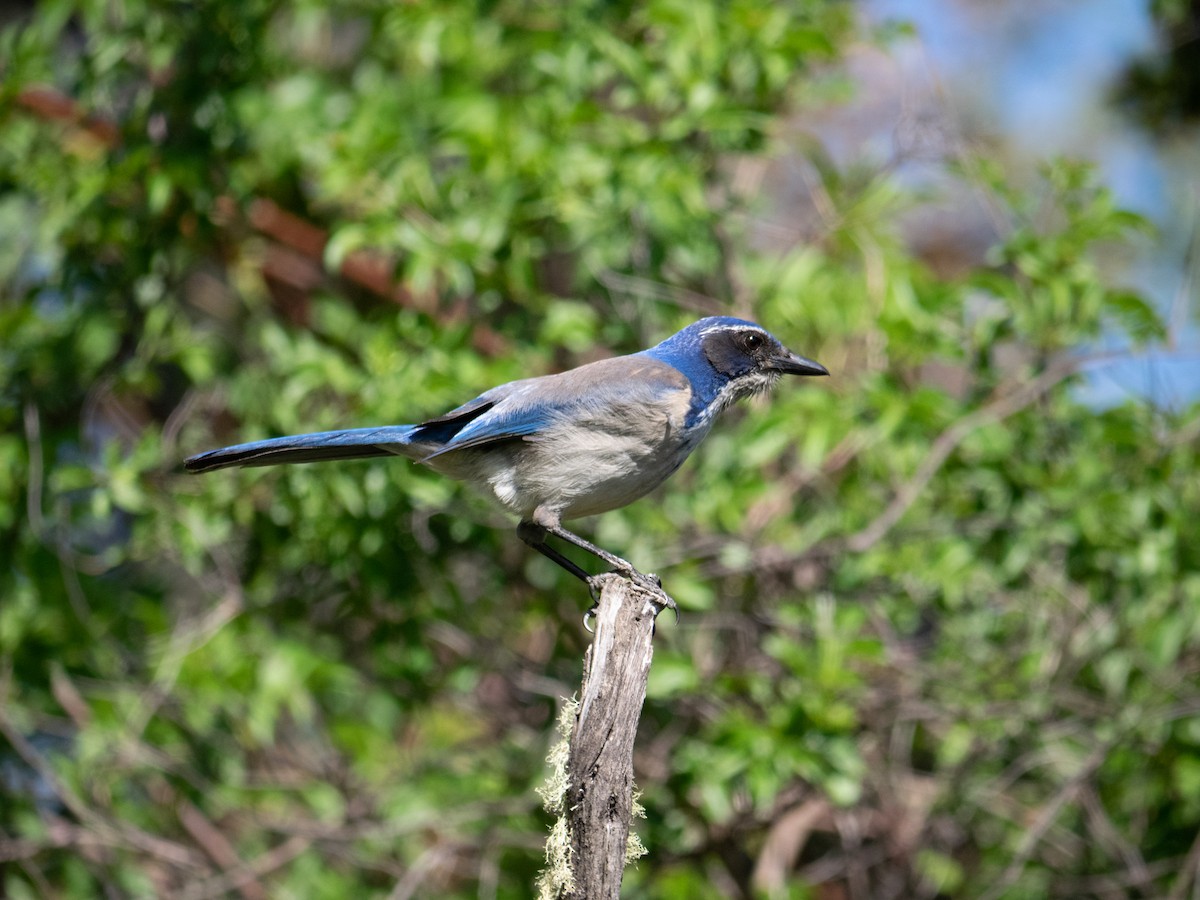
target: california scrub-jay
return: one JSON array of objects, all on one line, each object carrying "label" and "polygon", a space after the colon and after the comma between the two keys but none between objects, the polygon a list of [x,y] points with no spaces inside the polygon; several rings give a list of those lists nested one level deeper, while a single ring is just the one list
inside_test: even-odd
[{"label": "california scrub-jay", "polygon": [[772,388],[783,374],[829,375],[823,365],[789,351],[773,335],[754,323],[730,317],[710,317],[697,321],[656,346],[631,355],[601,360],[558,374],[524,379],[500,385],[443,415],[420,424],[344,430],[269,439],[206,452],[185,460],[187,471],[202,472],[233,466],[251,466],[397,455],[420,462],[449,477],[467,482],[519,517],[518,534],[523,541],[592,587],[590,574],[545,542],[549,534],[576,545],[643,586],[657,588],[657,579],[642,575],[629,563],[563,528],[562,521],[601,513],[627,505],[653,490],[674,472],[707,435],[717,414],[737,400]]}]

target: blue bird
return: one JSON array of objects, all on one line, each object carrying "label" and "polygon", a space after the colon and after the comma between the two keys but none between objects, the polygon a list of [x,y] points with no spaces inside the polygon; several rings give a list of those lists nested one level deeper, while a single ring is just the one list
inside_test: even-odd
[{"label": "blue bird", "polygon": [[435,471],[470,484],[517,516],[520,539],[593,588],[592,575],[546,542],[549,535],[575,545],[642,586],[657,590],[658,578],[641,574],[629,563],[564,528],[561,522],[620,508],[646,495],[671,475],[708,434],[717,415],[735,401],[771,389],[784,374],[813,376],[830,374],[821,364],[793,353],[765,329],[749,321],[728,317],[710,317],[697,321],[656,346],[634,354],[601,360],[558,374],[517,380],[494,388],[443,415],[418,424],[354,429],[275,438],[206,452],[185,460],[187,471],[204,472],[232,466],[254,466],[397,455],[428,465]]}]

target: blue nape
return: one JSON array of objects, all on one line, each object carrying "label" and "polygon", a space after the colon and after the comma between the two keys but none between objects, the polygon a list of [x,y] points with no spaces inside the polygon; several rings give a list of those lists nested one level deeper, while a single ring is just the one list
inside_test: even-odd
[{"label": "blue nape", "polygon": [[755,323],[732,317],[720,316],[702,319],[685,328],[659,344],[638,354],[652,357],[670,365],[687,377],[693,391],[686,426],[691,428],[714,400],[730,379],[712,366],[704,352],[702,344],[702,334],[716,327],[740,327],[759,328]]}]

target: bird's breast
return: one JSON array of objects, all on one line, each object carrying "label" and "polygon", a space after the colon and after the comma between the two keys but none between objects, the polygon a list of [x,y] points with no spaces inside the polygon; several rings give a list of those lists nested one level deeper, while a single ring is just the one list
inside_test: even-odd
[{"label": "bird's breast", "polygon": [[702,437],[683,428],[688,406],[685,397],[683,402],[629,410],[618,416],[575,417],[572,421],[557,423],[532,437],[489,452],[479,463],[488,470],[485,478],[492,494],[502,505],[525,519],[539,509],[565,519],[580,518],[622,507],[652,491],[679,467]]},{"label": "bird's breast", "polygon": [[606,431],[575,427],[537,441],[536,455],[522,459],[512,483],[534,508],[541,506],[555,509],[563,520],[596,514],[627,505],[653,490],[678,468],[687,455],[678,432],[663,428],[651,435],[640,425]]}]

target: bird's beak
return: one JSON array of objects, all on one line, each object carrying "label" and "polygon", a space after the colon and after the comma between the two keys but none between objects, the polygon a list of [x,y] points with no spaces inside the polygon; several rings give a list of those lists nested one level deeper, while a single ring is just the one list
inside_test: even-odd
[{"label": "bird's beak", "polygon": [[803,357],[785,349],[782,353],[773,359],[773,368],[784,373],[805,376],[829,376],[829,372],[824,366],[813,360]]}]

